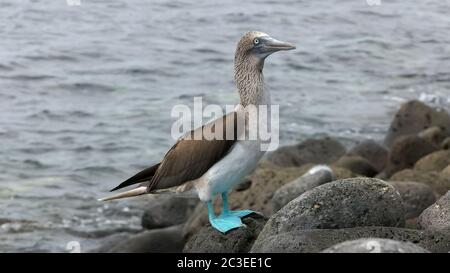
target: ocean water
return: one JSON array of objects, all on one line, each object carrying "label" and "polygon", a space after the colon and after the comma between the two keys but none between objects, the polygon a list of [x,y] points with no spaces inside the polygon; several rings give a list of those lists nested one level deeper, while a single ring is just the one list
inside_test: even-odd
[{"label": "ocean water", "polygon": [[172,106],[180,103],[192,105],[194,96],[203,96],[206,102],[223,105],[236,103],[238,99],[233,82],[233,56],[236,42],[245,31],[258,30],[297,45],[297,50],[275,54],[266,60],[265,77],[275,103],[280,105],[281,144],[287,144],[327,134],[338,138],[349,146],[355,140],[367,138],[382,139],[394,112],[402,101],[415,98],[449,109],[450,101],[450,2],[435,0],[416,1],[382,0],[379,6],[368,5],[366,0],[294,1],[257,0],[249,1],[201,1],[81,0],[81,6],[69,6],[65,0],[1,0],[0,7],[0,252],[26,251],[65,252],[68,242],[79,241],[82,252],[98,247],[106,236],[123,231],[133,232],[140,229],[140,218],[147,198],[105,203],[96,202],[111,188],[140,169],[158,161],[174,141],[170,136]]}]

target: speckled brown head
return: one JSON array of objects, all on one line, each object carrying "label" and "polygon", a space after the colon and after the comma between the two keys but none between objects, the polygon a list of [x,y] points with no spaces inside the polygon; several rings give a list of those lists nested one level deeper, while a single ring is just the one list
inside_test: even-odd
[{"label": "speckled brown head", "polygon": [[273,53],[278,51],[296,49],[293,44],[276,40],[265,33],[256,31],[251,31],[244,34],[238,43],[235,54],[235,61],[234,65],[235,75],[235,81],[239,91],[241,99],[241,103],[248,104],[257,102],[260,98],[263,87],[263,80],[262,71],[264,64],[264,60]]}]

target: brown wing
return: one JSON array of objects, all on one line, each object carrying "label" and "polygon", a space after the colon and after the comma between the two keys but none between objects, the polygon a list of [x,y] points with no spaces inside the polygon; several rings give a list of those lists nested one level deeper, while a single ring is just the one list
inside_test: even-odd
[{"label": "brown wing", "polygon": [[[202,176],[205,172],[226,155],[237,140],[237,121],[238,115],[234,112],[226,115],[192,131],[187,134],[176,143],[168,152],[163,159],[150,182],[148,189],[149,192],[160,189],[168,188],[181,185],[187,181],[194,180]],[[223,140],[217,139],[207,140],[212,138],[206,136],[200,132],[221,132],[216,130],[222,128],[221,134]],[[202,139],[195,138],[197,133]],[[227,132],[231,135],[227,137]]]},{"label": "brown wing", "polygon": [[131,185],[143,182],[150,181],[154,175],[160,164],[161,163],[159,163],[147,168],[133,176],[126,180],[116,187],[110,190],[110,191],[114,191]]}]

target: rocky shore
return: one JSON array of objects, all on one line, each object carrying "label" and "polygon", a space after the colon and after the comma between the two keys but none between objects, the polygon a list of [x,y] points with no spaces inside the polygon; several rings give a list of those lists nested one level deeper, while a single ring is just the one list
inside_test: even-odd
[{"label": "rocky shore", "polygon": [[[450,116],[445,110],[432,108],[419,101],[410,101],[402,105],[395,115],[383,141],[367,140],[357,143],[348,150],[334,138],[310,139],[296,145],[282,147],[266,156],[252,175],[230,194],[230,204],[238,208],[250,209],[261,212],[265,216],[251,215],[243,220],[247,227],[234,230],[224,235],[211,228],[207,220],[206,208],[196,200],[163,196],[150,200],[142,219],[143,231],[137,234],[118,234],[111,236],[97,252],[302,252],[324,252],[328,253],[347,252],[450,252]],[[220,207],[220,200],[216,200],[216,209]]]}]

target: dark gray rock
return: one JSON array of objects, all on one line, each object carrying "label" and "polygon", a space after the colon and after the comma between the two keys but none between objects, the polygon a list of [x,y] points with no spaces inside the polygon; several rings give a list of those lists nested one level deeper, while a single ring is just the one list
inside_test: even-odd
[{"label": "dark gray rock", "polygon": [[271,217],[260,234],[258,240],[278,234],[297,230],[308,229],[321,229],[354,227],[359,226],[387,226],[402,227],[405,223],[403,206],[401,197],[397,190],[392,186],[380,180],[372,178],[364,178],[360,177],[340,180],[324,184],[306,192],[290,202]]},{"label": "dark gray rock", "polygon": [[100,242],[101,246],[92,250],[87,252],[94,253],[107,253],[113,248],[120,243],[128,240],[134,234],[131,234],[127,232],[121,232],[106,237],[101,239]]},{"label": "dark gray rock", "polygon": [[162,195],[157,198],[151,200],[147,206],[142,218],[142,226],[147,229],[154,229],[167,227],[181,224],[187,221],[188,218],[194,209],[197,204],[199,203],[198,199],[188,198],[182,198],[174,196]]},{"label": "dark gray rock", "polygon": [[324,165],[317,165],[309,170],[307,173],[292,181],[286,184],[277,190],[274,194],[270,202],[270,206],[272,207],[274,212],[278,211],[280,209],[292,200],[296,198],[305,192],[318,186],[333,180],[333,172],[328,166]]},{"label": "dark gray rock", "polygon": [[348,155],[357,155],[362,157],[369,161],[374,168],[378,171],[376,172],[381,172],[385,167],[387,163],[388,155],[388,150],[373,140],[365,140],[359,143],[351,149],[348,153]]},{"label": "dark gray rock", "polygon": [[316,253],[324,250],[332,246],[342,242],[364,238],[383,238],[406,242],[411,242],[429,251],[433,252],[446,253],[450,251],[450,235],[442,232],[432,232],[409,229],[390,227],[354,227],[356,228],[334,229],[323,229],[301,230],[294,231],[271,236],[263,239],[257,238],[250,252],[259,253]]},{"label": "dark gray rock", "polygon": [[432,205],[423,212],[419,217],[419,226],[424,229],[430,231],[447,231],[450,235],[450,191],[440,198],[436,203]]},{"label": "dark gray rock", "polygon": [[427,155],[423,157],[415,163],[414,169],[420,172],[429,172],[433,171],[440,172],[450,164],[450,150],[440,150]]},{"label": "dark gray rock", "polygon": [[336,161],[333,165],[333,166],[347,169],[353,172],[354,173],[364,176],[371,177],[375,176],[378,172],[376,168],[373,166],[371,164],[368,160],[360,156],[347,156],[349,155],[341,157],[338,161]]},{"label": "dark gray rock", "polygon": [[398,111],[392,121],[385,139],[385,144],[390,147],[399,136],[415,135],[428,128],[435,126],[441,128],[445,136],[450,136],[450,116],[444,109],[434,109],[419,101],[414,100],[403,104]]},{"label": "dark gray rock", "polygon": [[267,219],[257,214],[253,214],[243,219],[243,223],[247,226],[229,231],[227,234],[223,234],[209,225],[203,227],[186,242],[183,252],[188,253],[245,253],[249,251],[253,243],[256,239],[259,233],[263,227]]},{"label": "dark gray rock", "polygon": [[337,160],[345,154],[346,150],[344,146],[336,140],[328,137],[321,139],[309,139],[297,145],[287,146],[281,147],[274,152],[268,153],[266,159],[271,162],[283,167],[294,166],[300,166],[308,163],[319,164],[329,164]]},{"label": "dark gray rock", "polygon": [[410,242],[403,242],[389,239],[373,238],[363,238],[361,239],[353,240],[340,243],[324,250],[323,253],[430,253],[421,247],[414,244]]},{"label": "dark gray rock", "polygon": [[118,244],[111,248],[108,252],[113,253],[177,253],[182,251],[185,242],[182,235],[182,226],[173,226],[168,228],[160,229],[148,230],[132,236],[126,240]]},{"label": "dark gray rock", "polygon": [[431,143],[415,135],[409,136],[403,136],[396,139],[392,145],[387,164],[385,171],[388,176],[390,176],[395,173],[399,171],[404,169],[413,167],[416,162],[421,158],[437,150],[437,147]]},{"label": "dark gray rock", "polygon": [[422,212],[436,201],[436,199],[433,190],[427,185],[422,183],[414,182],[405,182],[407,181],[399,182],[394,182],[388,182],[399,192],[401,196],[403,201],[403,205],[405,209],[405,219],[409,219],[418,217]]}]

